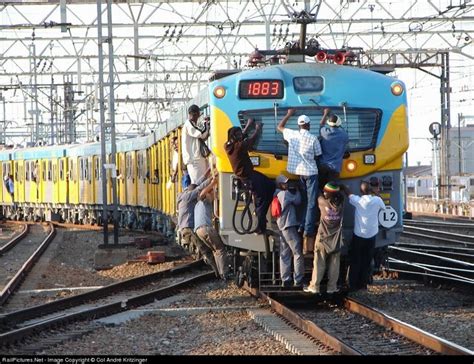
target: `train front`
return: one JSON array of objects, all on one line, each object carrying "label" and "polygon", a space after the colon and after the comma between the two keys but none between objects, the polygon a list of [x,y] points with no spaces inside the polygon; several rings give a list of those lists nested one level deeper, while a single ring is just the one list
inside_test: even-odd
[{"label": "train front", "polygon": [[[236,202],[235,177],[224,149],[228,129],[234,126],[244,126],[249,117],[263,124],[262,132],[254,145],[254,150],[250,154],[254,168],[272,179],[282,173],[288,175],[286,171],[288,149],[281,134],[277,130],[277,125],[287,112],[288,108],[296,108],[296,113],[289,121],[286,127],[297,130],[297,117],[303,113],[311,118],[311,133],[319,135],[319,124],[324,108],[329,108],[342,119],[342,126],[349,135],[348,151],[351,155],[342,162],[341,179],[354,193],[358,194],[361,180],[371,181],[378,180],[380,187],[380,194],[388,208],[379,215],[380,230],[377,239],[376,247],[381,247],[395,242],[402,229],[402,202],[401,173],[404,153],[408,147],[408,133],[405,85],[398,80],[378,73],[353,67],[328,64],[296,63],[249,70],[216,80],[209,85],[211,121],[211,145],[217,159],[217,167],[220,173],[219,190],[219,212],[220,232],[226,245],[261,252],[269,249],[261,235],[239,234],[235,231],[234,223],[245,223],[241,216],[245,208],[245,201]],[[347,242],[351,239],[354,223],[354,209],[346,203],[344,218],[344,236]],[[298,177],[289,175],[292,180]]]}]

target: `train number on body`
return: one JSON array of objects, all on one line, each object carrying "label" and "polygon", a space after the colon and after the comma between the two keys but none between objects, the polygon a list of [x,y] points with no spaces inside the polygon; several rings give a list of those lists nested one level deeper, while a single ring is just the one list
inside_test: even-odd
[{"label": "train number on body", "polygon": [[380,210],[378,217],[380,225],[386,228],[391,228],[397,224],[398,220],[398,215],[396,211],[393,207],[389,206],[385,206],[387,207],[384,210]]}]

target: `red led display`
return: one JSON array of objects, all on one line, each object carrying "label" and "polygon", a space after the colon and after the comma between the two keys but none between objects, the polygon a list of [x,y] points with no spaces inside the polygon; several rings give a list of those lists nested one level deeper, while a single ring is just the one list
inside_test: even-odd
[{"label": "red led display", "polygon": [[283,98],[284,91],[283,90],[283,82],[280,80],[244,80],[240,81],[239,90],[239,97],[242,99],[279,99]]}]

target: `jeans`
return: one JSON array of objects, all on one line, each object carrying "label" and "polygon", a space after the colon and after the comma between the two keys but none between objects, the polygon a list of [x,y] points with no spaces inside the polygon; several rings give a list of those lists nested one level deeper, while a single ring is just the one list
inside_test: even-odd
[{"label": "jeans", "polygon": [[220,236],[214,228],[209,226],[200,226],[196,231],[197,236],[210,248],[214,256],[218,271],[221,278],[224,278],[227,273],[227,268],[225,248]]},{"label": "jeans", "polygon": [[286,282],[290,281],[292,277],[291,272],[291,265],[293,259],[294,271],[294,283],[299,286],[302,282],[304,277],[304,257],[302,251],[302,244],[300,235],[298,234],[296,226],[293,226],[281,231],[283,236],[280,240],[280,273],[282,282]]},{"label": "jeans", "polygon": [[374,253],[376,236],[369,238],[362,238],[354,234],[351,244],[349,254],[350,261],[349,276],[349,285],[352,290],[366,289],[369,280],[370,266]]},{"label": "jeans", "polygon": [[275,183],[267,177],[261,173],[253,170],[249,177],[252,183],[252,191],[255,196],[256,209],[256,213],[258,221],[258,227],[261,232],[265,232],[267,223],[266,216],[274,194],[275,190]]},{"label": "jeans", "polygon": [[303,215],[301,221],[304,221],[304,234],[307,236],[314,236],[316,232],[316,220],[318,212],[317,198],[318,194],[318,174],[310,176],[301,176],[300,179],[303,189],[307,192],[302,194],[303,199],[306,206],[306,210],[303,210]]}]

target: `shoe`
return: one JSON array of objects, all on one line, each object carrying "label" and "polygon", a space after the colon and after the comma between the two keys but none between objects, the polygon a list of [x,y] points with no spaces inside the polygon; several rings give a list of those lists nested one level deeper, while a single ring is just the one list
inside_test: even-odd
[{"label": "shoe", "polygon": [[341,292],[340,291],[340,289],[337,289],[333,291],[327,291],[327,294],[333,294]]},{"label": "shoe", "polygon": [[304,286],[303,289],[303,291],[307,293],[318,294],[319,292],[315,287],[309,286]]},{"label": "shoe", "polygon": [[281,285],[282,288],[290,288],[292,286],[290,281],[283,281]]},{"label": "shoe", "polygon": [[294,282],[293,287],[295,288],[302,289],[303,287],[303,283],[301,282]]}]

